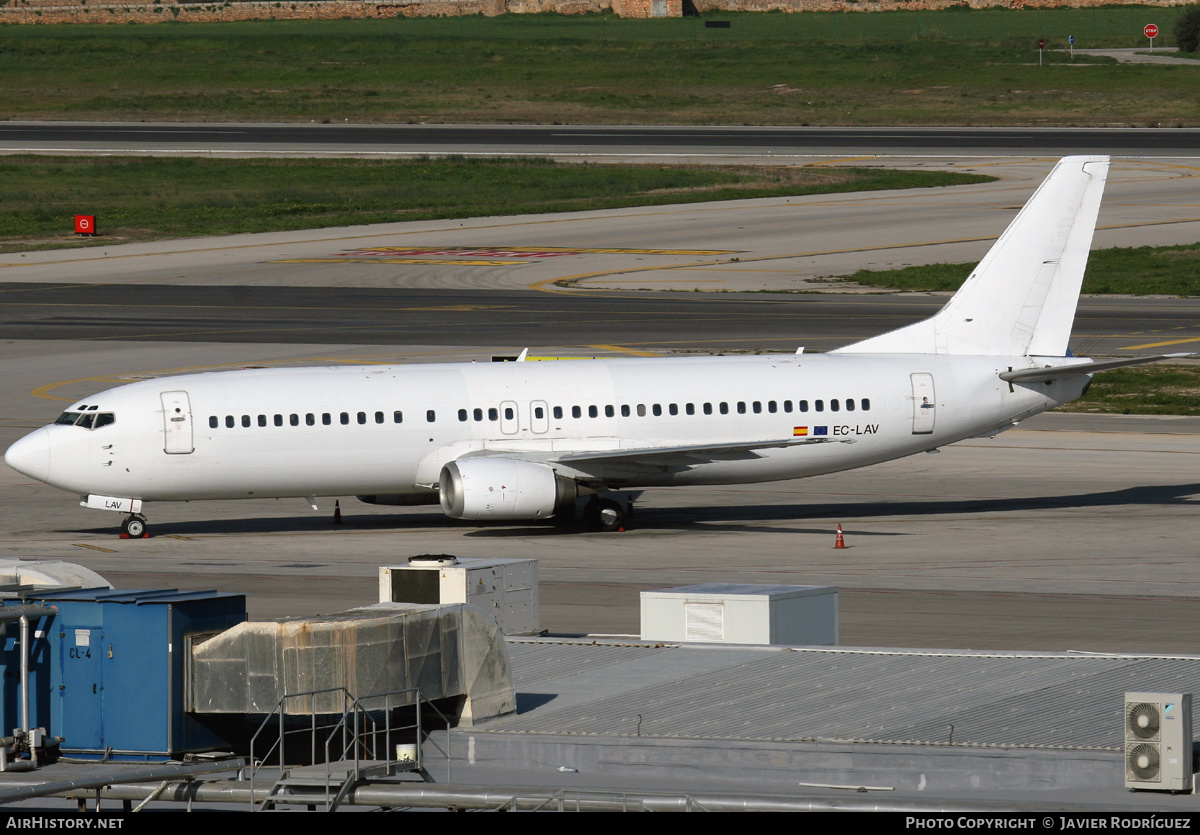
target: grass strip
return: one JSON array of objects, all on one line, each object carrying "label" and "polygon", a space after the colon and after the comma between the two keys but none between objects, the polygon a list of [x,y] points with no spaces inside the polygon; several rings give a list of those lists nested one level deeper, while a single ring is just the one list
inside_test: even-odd
[{"label": "grass strip", "polygon": [[[1091,252],[1081,291],[1086,294],[1163,295],[1183,297],[1200,296],[1200,243],[1174,246],[1102,249]],[[915,266],[885,271],[861,270],[842,279],[860,285],[911,291],[954,291],[967,279],[975,263]]]},{"label": "grass strip", "polygon": [[1096,374],[1086,396],[1065,406],[1058,407],[1055,411],[1087,413],[1151,415],[1200,415],[1200,365],[1174,365],[1158,364],[1108,371]]},{"label": "grass strip", "polygon": [[[1067,53],[1067,36],[1074,34],[1076,47],[1148,46],[1141,27],[1153,16],[1167,40],[1178,9],[1109,7],[1081,9],[965,10],[863,13],[720,14],[732,27],[708,30],[702,18],[626,20],[606,15],[507,15],[484,17],[138,25],[0,26],[0,113],[11,119],[451,123],[892,125],[1200,125],[1197,66],[1128,64]],[[1040,62],[1035,43],[1041,37],[1049,47]]]},{"label": "grass strip", "polygon": [[[389,161],[271,159],[225,160],[136,157],[65,157],[17,156],[0,158],[0,252],[186,237],[318,228],[399,221],[574,211],[761,197],[949,185],[991,181],[989,177],[958,173],[826,168],[561,164],[542,159],[494,159],[448,158]],[[75,214],[97,215],[98,238],[75,238],[73,219]]]}]

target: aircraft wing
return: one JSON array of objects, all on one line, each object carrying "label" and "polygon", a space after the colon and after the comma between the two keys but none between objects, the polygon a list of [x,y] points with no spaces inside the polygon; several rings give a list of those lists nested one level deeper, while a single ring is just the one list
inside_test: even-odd
[{"label": "aircraft wing", "polygon": [[853,438],[829,438],[824,436],[728,443],[637,447],[633,448],[552,452],[547,451],[495,449],[472,452],[462,457],[475,457],[484,456],[510,458],[548,464],[560,464],[580,473],[600,479],[628,478],[651,472],[656,473],[683,471],[699,465],[715,461],[758,458],[757,450],[817,445],[831,443],[855,443]]},{"label": "aircraft wing", "polygon": [[1101,371],[1171,359],[1194,358],[1199,355],[1192,353],[1173,353],[1159,355],[1135,357],[1061,366],[1012,370],[1000,373],[998,377],[1009,382],[1045,382],[1081,374],[1090,374]]},{"label": "aircraft wing", "polygon": [[854,443],[853,439],[835,439],[827,437],[805,437],[799,438],[750,442],[647,447],[592,451],[571,452],[556,456],[554,460],[570,464],[576,464],[591,461],[643,463],[650,464],[694,464],[717,460],[725,460],[752,457],[755,450],[830,443]]}]

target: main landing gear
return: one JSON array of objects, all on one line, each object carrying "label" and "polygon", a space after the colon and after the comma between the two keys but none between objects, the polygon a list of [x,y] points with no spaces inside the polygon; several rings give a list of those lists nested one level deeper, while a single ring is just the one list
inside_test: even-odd
[{"label": "main landing gear", "polygon": [[632,516],[632,501],[626,507],[616,500],[594,497],[585,504],[583,511],[583,518],[586,525],[593,530],[608,532],[622,530],[627,518]]},{"label": "main landing gear", "polygon": [[146,518],[140,514],[135,513],[130,515],[121,523],[121,538],[126,538],[139,539],[148,537]]}]

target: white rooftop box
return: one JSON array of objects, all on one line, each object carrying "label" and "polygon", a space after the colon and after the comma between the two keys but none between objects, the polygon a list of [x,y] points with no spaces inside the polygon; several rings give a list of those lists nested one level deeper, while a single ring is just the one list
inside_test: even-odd
[{"label": "white rooftop box", "polygon": [[538,599],[537,560],[528,559],[498,559],[458,558],[448,555],[423,555],[410,558],[406,564],[379,567],[379,602],[395,602],[433,604],[465,603],[477,606],[490,616],[505,635],[533,635],[541,633]]},{"label": "white rooftop box", "polygon": [[838,645],[837,587],[760,584],[707,583],[641,593],[641,639],[654,641],[781,645]]}]

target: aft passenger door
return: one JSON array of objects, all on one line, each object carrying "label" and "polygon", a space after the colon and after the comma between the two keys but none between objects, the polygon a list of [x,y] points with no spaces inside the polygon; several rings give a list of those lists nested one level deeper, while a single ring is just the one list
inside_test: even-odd
[{"label": "aft passenger door", "polygon": [[186,454],[194,452],[192,418],[189,397],[186,391],[161,392],[161,400],[163,408],[164,434],[164,452],[168,454]]},{"label": "aft passenger door", "polygon": [[911,378],[913,397],[913,427],[912,434],[932,434],[935,428],[936,416],[936,400],[933,376],[929,373],[912,373]]}]

